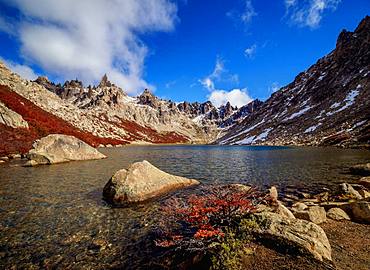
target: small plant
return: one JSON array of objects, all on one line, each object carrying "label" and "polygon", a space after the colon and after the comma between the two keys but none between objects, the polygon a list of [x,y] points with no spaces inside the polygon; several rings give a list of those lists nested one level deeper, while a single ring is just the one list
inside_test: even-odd
[{"label": "small plant", "polygon": [[192,195],[187,200],[172,199],[167,202],[167,206],[163,207],[163,212],[167,219],[162,225],[160,229],[159,238],[154,242],[157,246],[165,248],[173,248],[178,251],[180,250],[194,253],[199,252],[209,257],[212,264],[212,269],[239,269],[235,266],[240,265],[242,256],[250,252],[248,245],[251,230],[256,224],[251,215],[256,212],[257,206],[264,198],[254,189],[242,189],[230,186],[218,186],[209,188],[199,195]]}]

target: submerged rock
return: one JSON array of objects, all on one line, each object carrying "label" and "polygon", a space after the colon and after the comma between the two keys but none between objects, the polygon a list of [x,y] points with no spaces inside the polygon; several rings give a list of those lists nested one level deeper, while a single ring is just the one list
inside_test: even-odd
[{"label": "submerged rock", "polygon": [[364,164],[360,164],[350,167],[350,172],[357,175],[370,176],[370,163],[366,163]]},{"label": "submerged rock", "polygon": [[26,164],[26,166],[32,166],[46,164],[50,164],[61,163],[70,161],[85,160],[102,159],[107,157],[101,153],[97,150],[84,142],[72,136],[56,134],[52,134],[45,137],[39,140],[35,141],[33,146],[34,148],[30,150],[26,157],[30,160]]},{"label": "submerged rock", "polygon": [[115,173],[105,186],[103,192],[103,196],[106,201],[115,205],[124,205],[130,203],[141,202],[161,195],[177,189],[199,184],[197,180],[172,175],[162,171],[151,164],[147,161],[133,163],[127,170],[125,169],[120,170]]},{"label": "submerged rock", "polygon": [[259,237],[262,241],[267,240],[268,242],[272,241],[279,246],[287,248],[287,250],[296,250],[313,255],[317,260],[331,260],[331,246],[325,233],[321,227],[311,222],[304,220],[287,218],[275,213],[264,212],[265,213],[256,214],[257,221],[260,227],[256,232],[258,239]]},{"label": "submerged rock", "polygon": [[327,213],[327,217],[331,218],[330,219],[339,221],[340,220],[350,220],[350,218],[346,212],[339,208],[331,208]]}]

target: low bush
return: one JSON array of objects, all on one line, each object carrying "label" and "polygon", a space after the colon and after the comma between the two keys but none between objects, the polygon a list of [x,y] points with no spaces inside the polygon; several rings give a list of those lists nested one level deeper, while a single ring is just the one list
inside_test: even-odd
[{"label": "low bush", "polygon": [[252,188],[242,188],[239,186],[217,186],[208,188],[199,194],[190,196],[188,199],[172,199],[167,201],[166,206],[162,208],[165,218],[160,226],[157,239],[155,241],[156,246],[163,248],[171,249],[180,254],[185,254],[201,255],[210,262],[210,269],[240,269],[242,264],[242,257],[252,252],[248,244],[252,238],[251,232],[257,225],[253,218],[259,204],[266,198]]}]

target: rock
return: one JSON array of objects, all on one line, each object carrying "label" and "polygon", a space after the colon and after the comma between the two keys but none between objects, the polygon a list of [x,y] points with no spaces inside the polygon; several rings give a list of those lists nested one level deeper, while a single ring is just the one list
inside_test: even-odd
[{"label": "rock", "polygon": [[243,192],[248,192],[252,187],[248,185],[243,184],[239,184],[235,183],[236,184],[232,184],[228,185],[228,188],[235,189],[236,191]]},{"label": "rock", "polygon": [[323,261],[324,259],[331,260],[331,247],[325,232],[317,225],[308,221],[297,219],[290,219],[275,213],[264,212],[255,215],[260,228],[256,232],[256,236],[263,241],[266,240],[271,243],[272,242],[277,245],[287,247],[288,250],[298,251],[312,255],[317,259]]},{"label": "rock", "polygon": [[6,163],[5,162],[4,160],[0,160],[0,164],[2,163]]},{"label": "rock", "polygon": [[12,154],[10,155],[11,159],[21,159],[21,154]]},{"label": "rock", "polygon": [[9,161],[9,158],[5,156],[6,157],[0,157],[0,160],[5,161]]},{"label": "rock", "polygon": [[312,222],[316,224],[320,224],[326,221],[326,212],[324,208],[319,206],[311,206],[313,207],[309,207],[307,210],[299,211],[294,212],[295,217],[301,219],[307,220]]},{"label": "rock", "polygon": [[28,129],[28,124],[23,118],[21,115],[15,112],[8,108],[1,102],[0,103],[0,124],[4,124],[5,125],[16,129],[17,128],[24,128]]},{"label": "rock", "polygon": [[305,203],[299,202],[296,203],[292,205],[292,210],[295,211],[303,211],[307,209],[308,209],[308,207]]},{"label": "rock", "polygon": [[124,205],[130,203],[141,202],[161,195],[177,189],[199,184],[198,180],[189,179],[182,177],[169,174],[160,170],[145,160],[142,162],[137,162],[131,165],[127,170],[123,169],[116,172],[104,187],[103,196],[106,201],[115,205]]},{"label": "rock", "polygon": [[94,148],[90,146],[84,142],[72,136],[63,135],[57,134],[53,134],[36,141],[33,146],[34,148],[30,150],[26,157],[30,160],[25,166],[31,166],[43,164],[52,164],[80,160],[102,159],[107,157],[102,154]]},{"label": "rock", "polygon": [[359,193],[364,199],[370,198],[370,192],[367,192],[369,191],[362,189],[364,190],[360,190]]},{"label": "rock", "polygon": [[355,202],[351,203],[352,214],[354,219],[357,221],[364,222],[368,224],[370,224],[370,202],[366,202],[362,201],[363,202]]},{"label": "rock", "polygon": [[361,164],[353,166],[349,168],[351,173],[353,174],[366,176],[370,176],[370,163],[365,163],[367,164]]},{"label": "rock", "polygon": [[340,220],[350,220],[350,218],[346,212],[339,208],[330,208],[326,215],[331,219],[339,221]]},{"label": "rock", "polygon": [[270,197],[273,202],[277,202],[278,200],[278,192],[276,187],[274,186],[273,186],[269,189],[269,193]]},{"label": "rock", "polygon": [[351,207],[349,202],[323,202],[325,203],[320,203],[321,208],[322,207],[327,211],[333,208],[339,208],[346,212],[346,213],[350,213],[351,211]]},{"label": "rock", "polygon": [[321,202],[326,201],[330,200],[329,199],[329,192],[326,191],[315,195],[314,197],[319,201]]},{"label": "rock", "polygon": [[360,184],[367,188],[370,188],[370,176],[366,177],[362,177],[359,181],[359,185]]},{"label": "rock", "polygon": [[293,213],[281,203],[279,202],[278,201],[278,206],[276,210],[276,214],[277,213],[282,216],[288,218],[295,219],[295,217]]},{"label": "rock", "polygon": [[359,192],[354,189],[350,184],[346,183],[342,183],[341,185],[340,183],[340,186],[342,190],[345,195],[348,195],[357,199],[360,200],[362,199],[362,197],[359,193]]}]

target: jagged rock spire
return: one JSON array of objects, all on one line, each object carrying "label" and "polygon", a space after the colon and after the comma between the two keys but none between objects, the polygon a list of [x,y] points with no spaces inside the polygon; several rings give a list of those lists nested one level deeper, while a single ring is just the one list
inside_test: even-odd
[{"label": "jagged rock spire", "polygon": [[98,86],[99,87],[108,87],[112,86],[112,84],[108,79],[107,74],[104,74],[104,75],[101,80]]}]

